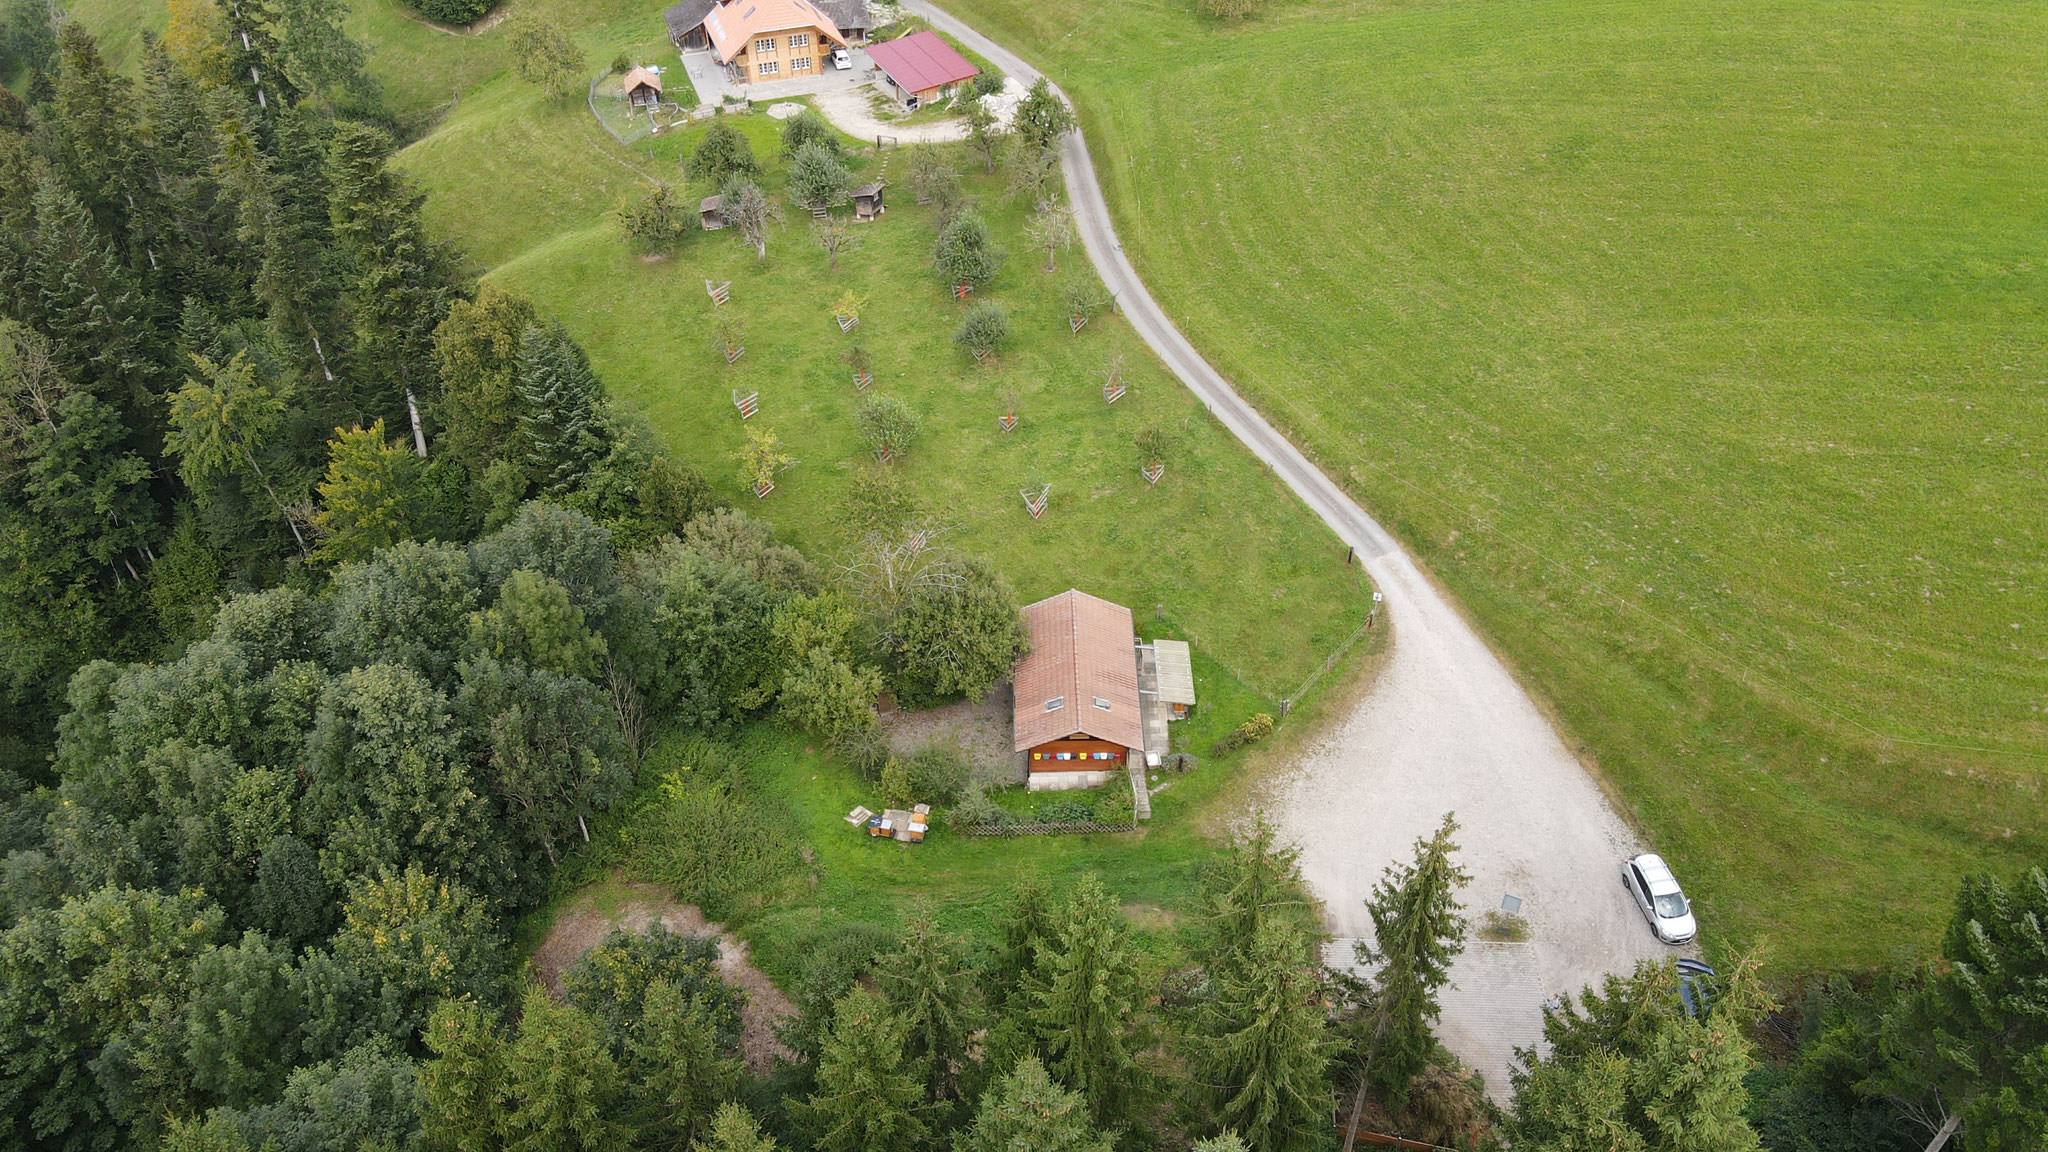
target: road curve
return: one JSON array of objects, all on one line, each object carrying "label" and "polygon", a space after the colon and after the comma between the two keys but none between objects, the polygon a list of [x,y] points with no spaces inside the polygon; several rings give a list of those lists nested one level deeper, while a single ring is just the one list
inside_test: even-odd
[{"label": "road curve", "polygon": [[[1521,898],[1531,934],[1526,944],[1473,944],[1454,970],[1438,1031],[1445,1045],[1487,1076],[1490,1094],[1505,1101],[1512,1048],[1538,1042],[1542,999],[1667,953],[1652,938],[1619,884],[1619,861],[1639,848],[1632,831],[1508,669],[1389,533],[1260,416],[1192,346],[1156,303],[1121,248],[1082,133],[1075,131],[1061,145],[1066,184],[1086,250],[1128,320],[1165,364],[1360,557],[1383,596],[1395,643],[1370,691],[1269,795],[1270,810],[1285,835],[1301,847],[1303,873],[1325,906],[1332,963],[1350,962],[1350,942],[1371,932],[1362,902],[1389,862],[1407,858],[1414,840],[1431,832],[1446,811],[1456,811],[1462,862],[1474,876],[1465,901],[1474,915],[1499,906],[1503,895]],[[1040,76],[1029,64],[926,0],[906,0],[904,5],[1026,83]]]}]

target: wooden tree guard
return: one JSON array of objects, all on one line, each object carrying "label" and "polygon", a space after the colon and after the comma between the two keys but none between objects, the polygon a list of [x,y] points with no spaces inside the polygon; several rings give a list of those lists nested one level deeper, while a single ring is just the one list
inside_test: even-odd
[{"label": "wooden tree guard", "polygon": [[966,283],[959,283],[954,286],[953,291],[956,300],[964,300],[973,291],[974,285]]},{"label": "wooden tree guard", "polygon": [[1076,313],[1070,315],[1070,329],[1075,335],[1088,323],[1089,317],[1083,314]]},{"label": "wooden tree guard", "polygon": [[772,480],[762,480],[756,482],[752,487],[755,495],[759,498],[763,498],[774,490],[775,486]]},{"label": "wooden tree guard", "polygon": [[826,219],[829,215],[829,208],[821,206],[812,206],[810,209],[813,219]]},{"label": "wooden tree guard", "polygon": [[858,392],[864,392],[872,385],[873,377],[871,372],[862,371],[851,373],[853,383]]},{"label": "wooden tree guard", "polygon": [[876,452],[879,462],[885,465],[890,463],[893,459],[893,449],[887,445],[877,449]]},{"label": "wooden tree guard", "polygon": [[859,321],[858,315],[841,315],[835,314],[835,319],[842,332],[848,332],[858,325]]},{"label": "wooden tree guard", "polygon": [[932,198],[929,194],[915,195],[915,203],[919,205],[927,205],[932,202]]},{"label": "wooden tree guard", "polygon": [[1162,461],[1155,460],[1144,465],[1141,469],[1141,473],[1149,485],[1156,485],[1164,473],[1164,465]]},{"label": "wooden tree guard", "polygon": [[1019,491],[1027,509],[1034,520],[1040,519],[1048,506],[1050,483],[1039,485],[1036,490],[1024,489]]},{"label": "wooden tree guard", "polygon": [[970,348],[970,350],[978,363],[986,363],[992,353],[988,348]]},{"label": "wooden tree guard", "polygon": [[730,294],[730,281],[715,283],[706,279],[705,286],[707,293],[714,302],[714,308],[729,302]]},{"label": "wooden tree guard", "polygon": [[732,393],[732,402],[739,412],[743,421],[749,419],[758,412],[758,391],[748,393],[743,395],[735,389]]},{"label": "wooden tree guard", "polygon": [[1125,395],[1127,390],[1125,385],[1121,381],[1119,376],[1113,375],[1105,381],[1103,388],[1103,395],[1106,403],[1113,404]]},{"label": "wooden tree guard", "polygon": [[1003,432],[1008,433],[1014,431],[1020,421],[1015,413],[1006,413],[999,417],[999,424]]},{"label": "wooden tree guard", "polygon": [[744,355],[745,349],[744,345],[728,345],[723,349],[723,354],[729,365],[734,364]]}]

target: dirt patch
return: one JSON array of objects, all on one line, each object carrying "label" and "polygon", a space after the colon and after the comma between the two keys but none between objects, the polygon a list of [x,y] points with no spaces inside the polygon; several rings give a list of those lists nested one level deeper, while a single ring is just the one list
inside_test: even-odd
[{"label": "dirt patch", "polygon": [[740,1048],[751,1073],[767,1072],[776,1058],[791,1055],[774,1037],[774,1024],[795,1011],[789,999],[749,960],[747,944],[706,919],[696,906],[674,901],[657,885],[620,883],[585,892],[564,908],[529,963],[536,977],[556,998],[562,996],[561,975],[617,926],[640,932],[657,921],[672,932],[702,937],[716,936],[719,943],[718,969],[723,980],[746,993]]},{"label": "dirt patch", "polygon": [[1012,710],[1009,684],[996,686],[980,700],[959,702],[917,712],[896,712],[883,717],[882,724],[894,752],[901,757],[934,740],[955,745],[973,767],[975,780],[993,784],[1015,784],[1024,779],[1023,763],[1012,747]]},{"label": "dirt patch", "polygon": [[1164,931],[1171,928],[1179,919],[1174,913],[1157,905],[1149,904],[1124,904],[1121,909],[1125,917],[1135,926],[1148,931]]}]

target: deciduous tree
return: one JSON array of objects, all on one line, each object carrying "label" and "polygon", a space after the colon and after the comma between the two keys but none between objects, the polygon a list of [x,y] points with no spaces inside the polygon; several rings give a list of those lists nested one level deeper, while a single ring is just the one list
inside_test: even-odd
[{"label": "deciduous tree", "polygon": [[1064,205],[1040,201],[1027,225],[1027,233],[1034,246],[1047,252],[1048,260],[1046,272],[1056,272],[1056,254],[1058,250],[1070,246],[1076,238],[1075,220],[1072,211]]},{"label": "deciduous tree", "polygon": [[970,141],[975,150],[983,154],[986,173],[993,173],[1010,133],[1000,124],[994,113],[979,100],[969,103],[966,110],[966,118]]},{"label": "deciduous tree", "polygon": [[973,209],[963,209],[946,222],[939,234],[934,256],[935,264],[948,286],[964,284],[980,286],[992,279],[999,270],[1006,252],[992,240],[986,221]]},{"label": "deciduous tree", "polygon": [[543,89],[550,99],[559,99],[571,93],[583,77],[585,57],[560,25],[545,17],[534,15],[515,16],[508,33],[508,45],[512,53],[516,70],[522,79]]},{"label": "deciduous tree", "polygon": [[1042,76],[1034,82],[1026,96],[1018,105],[1013,119],[1014,129],[1021,141],[1032,149],[1045,150],[1053,148],[1064,135],[1075,127],[1074,117],[1063,98],[1052,89],[1048,80]]},{"label": "deciduous tree", "polygon": [[991,566],[975,558],[957,565],[958,580],[917,587],[892,625],[893,679],[906,706],[923,707],[950,699],[978,698],[1007,676],[1027,643],[1014,591]]},{"label": "deciduous tree", "polygon": [[759,175],[760,166],[746,137],[722,117],[713,119],[703,138],[687,159],[685,166],[686,175],[693,180],[705,181],[717,188],[736,176],[750,178]]},{"label": "deciduous tree", "polygon": [[729,225],[737,230],[741,238],[756,251],[757,260],[764,259],[769,228],[784,223],[785,217],[780,205],[772,200],[750,179],[736,175],[728,178],[720,190],[723,197],[721,212]]},{"label": "deciduous tree", "polygon": [[321,504],[313,519],[323,534],[318,550],[321,556],[335,562],[358,560],[414,536],[422,524],[419,503],[420,460],[403,446],[388,440],[381,417],[369,428],[336,429],[335,439],[329,442],[329,464],[324,478],[316,485]]}]

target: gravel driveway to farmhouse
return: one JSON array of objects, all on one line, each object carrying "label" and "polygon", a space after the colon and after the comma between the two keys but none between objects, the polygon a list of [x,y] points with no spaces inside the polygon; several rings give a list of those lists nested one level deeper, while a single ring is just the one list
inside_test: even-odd
[{"label": "gravel driveway to farmhouse", "polygon": [[[1381,592],[1393,642],[1377,680],[1295,769],[1269,787],[1268,807],[1285,835],[1301,846],[1304,875],[1325,905],[1332,963],[1350,964],[1355,939],[1371,932],[1363,901],[1388,864],[1410,858],[1412,841],[1431,832],[1447,810],[1460,820],[1461,863],[1474,875],[1464,899],[1474,922],[1508,895],[1519,897],[1531,932],[1527,943],[1471,943],[1454,968],[1438,1031],[1447,1047],[1485,1075],[1491,1096],[1505,1102],[1512,1050],[1540,1040],[1543,1000],[1633,968],[1637,960],[1677,953],[1656,942],[1620,885],[1620,863],[1639,848],[1633,833],[1506,667],[1385,530],[1260,417],[1193,348],[1154,302],[1118,242],[1085,143],[1077,131],[1062,144],[1066,179],[1085,247],[1127,317],[1169,368],[1360,556]],[[984,55],[1011,76],[1027,82],[1039,74],[1022,60],[925,0],[906,0],[904,6]]]},{"label": "gravel driveway to farmhouse", "polygon": [[[816,109],[833,125],[851,136],[871,142],[879,135],[893,136],[901,144],[929,142],[947,142],[965,139],[967,134],[965,124],[956,118],[908,124],[893,123],[879,118],[872,112],[871,97],[877,93],[872,85],[864,84],[852,87],[835,88],[813,94],[810,98]],[[864,66],[866,58],[864,52],[857,58],[857,67]]]}]

